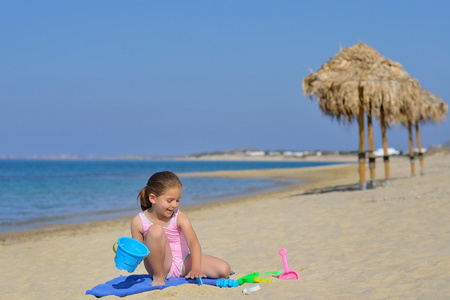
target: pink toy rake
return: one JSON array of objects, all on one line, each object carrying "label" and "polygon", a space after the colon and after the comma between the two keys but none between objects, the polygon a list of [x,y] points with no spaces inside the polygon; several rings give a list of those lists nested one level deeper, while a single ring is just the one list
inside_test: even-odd
[{"label": "pink toy rake", "polygon": [[285,248],[281,248],[279,251],[279,253],[281,256],[283,261],[284,271],[279,277],[279,279],[286,280],[298,280],[300,279],[299,275],[296,271],[292,270],[290,270],[288,264],[286,254],[287,254],[287,250]]}]

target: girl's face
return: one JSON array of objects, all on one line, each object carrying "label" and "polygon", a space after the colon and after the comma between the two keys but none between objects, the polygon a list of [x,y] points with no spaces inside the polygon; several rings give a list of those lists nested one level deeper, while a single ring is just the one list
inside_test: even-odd
[{"label": "girl's face", "polygon": [[167,188],[165,192],[161,195],[157,197],[153,194],[150,194],[149,199],[157,214],[168,218],[172,217],[174,211],[178,208],[181,196],[182,189],[179,187],[170,187],[172,188]]}]

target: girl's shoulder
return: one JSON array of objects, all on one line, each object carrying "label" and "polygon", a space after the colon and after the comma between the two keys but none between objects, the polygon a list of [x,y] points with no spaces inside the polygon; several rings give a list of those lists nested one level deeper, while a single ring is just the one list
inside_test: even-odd
[{"label": "girl's shoulder", "polygon": [[140,228],[144,228],[148,226],[153,224],[151,216],[146,211],[142,211],[142,212],[134,216],[132,222],[132,226],[136,226]]},{"label": "girl's shoulder", "polygon": [[187,217],[183,212],[178,209],[177,209],[174,214],[174,216],[176,216],[178,218],[185,218]]},{"label": "girl's shoulder", "polygon": [[141,218],[142,220],[141,213],[139,213],[133,217],[132,223],[141,223]]},{"label": "girl's shoulder", "polygon": [[190,221],[186,214],[178,210],[177,213],[177,226],[181,228],[182,226],[186,224],[190,224]]},{"label": "girl's shoulder", "polygon": [[134,216],[132,220],[132,226],[141,225],[142,227],[142,224],[140,214],[138,214]]},{"label": "girl's shoulder", "polygon": [[144,212],[141,212],[137,214],[133,217],[133,220],[138,220],[142,219],[142,215],[146,216],[145,215]]}]

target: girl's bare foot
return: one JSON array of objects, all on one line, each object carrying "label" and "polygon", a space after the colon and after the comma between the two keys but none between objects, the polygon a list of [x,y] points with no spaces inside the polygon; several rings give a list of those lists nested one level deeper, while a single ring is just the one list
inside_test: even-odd
[{"label": "girl's bare foot", "polygon": [[160,279],[162,278],[158,278],[154,277],[152,282],[152,286],[165,285],[165,280],[164,278]]}]

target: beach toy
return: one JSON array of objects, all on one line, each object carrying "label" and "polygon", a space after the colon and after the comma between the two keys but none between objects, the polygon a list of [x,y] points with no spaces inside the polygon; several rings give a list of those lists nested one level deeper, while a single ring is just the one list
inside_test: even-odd
[{"label": "beach toy", "polygon": [[285,270],[279,277],[279,279],[288,280],[297,280],[300,278],[298,273],[296,271],[292,270],[290,270],[288,264],[286,254],[287,254],[287,250],[285,248],[281,248],[279,251],[279,253],[282,257],[284,269]]},{"label": "beach toy", "polygon": [[272,283],[272,281],[270,280],[258,277],[255,277],[254,280],[254,282],[258,283],[263,282]]},{"label": "beach toy", "polygon": [[251,294],[249,293],[260,290],[261,288],[259,284],[254,284],[256,285],[251,285],[245,288],[243,288],[242,292],[247,295],[247,294]]},{"label": "beach toy", "polygon": [[203,282],[201,278],[199,277],[196,278],[198,284],[201,285],[203,285]]},{"label": "beach toy", "polygon": [[248,274],[238,279],[239,286],[245,283],[266,282],[271,283],[271,280],[268,280],[263,278],[257,277],[260,275],[279,275],[283,272],[268,272],[264,273],[255,272]]},{"label": "beach toy", "polygon": [[283,273],[281,272],[268,272],[264,273],[260,273],[260,275],[279,275]]},{"label": "beach toy", "polygon": [[238,279],[239,286],[245,283],[252,283],[256,282],[254,280],[255,277],[259,276],[259,272],[255,272],[248,274]]},{"label": "beach toy", "polygon": [[226,287],[237,287],[239,285],[237,280],[231,279],[220,279],[216,281],[216,286],[221,287],[219,288]]},{"label": "beach toy", "polygon": [[238,279],[239,285],[241,285],[245,283],[264,282],[272,283],[270,282],[272,281],[258,277],[260,275],[279,275],[283,272],[268,272],[264,273],[254,272],[249,274],[248,274]]},{"label": "beach toy", "polygon": [[[117,242],[113,244],[113,250],[116,254],[115,260],[115,264],[118,269],[126,270],[130,273],[134,271],[141,262],[149,253],[148,248],[142,243],[134,239],[127,237],[120,237]],[[117,243],[117,250],[115,247]]]}]

